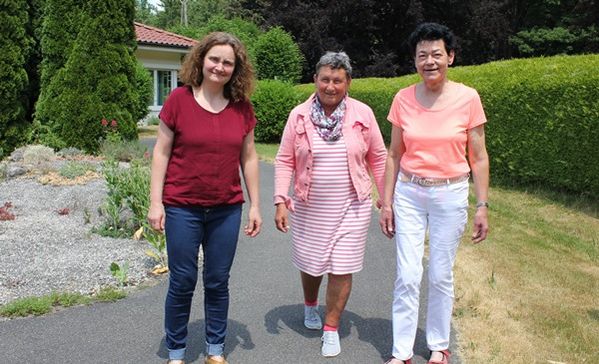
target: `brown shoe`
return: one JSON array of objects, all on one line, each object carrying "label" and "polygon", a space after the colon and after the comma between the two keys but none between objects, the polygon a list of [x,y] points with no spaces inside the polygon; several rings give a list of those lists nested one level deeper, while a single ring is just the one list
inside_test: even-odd
[{"label": "brown shoe", "polygon": [[427,364],[449,364],[449,358],[451,354],[449,350],[445,349],[446,350],[440,350],[439,352],[443,354],[443,358],[441,361],[437,361],[429,360]]},{"label": "brown shoe", "polygon": [[228,364],[228,362],[224,358],[224,356],[222,361],[214,359],[214,357],[212,356],[207,356],[205,359],[205,360],[204,364]]}]

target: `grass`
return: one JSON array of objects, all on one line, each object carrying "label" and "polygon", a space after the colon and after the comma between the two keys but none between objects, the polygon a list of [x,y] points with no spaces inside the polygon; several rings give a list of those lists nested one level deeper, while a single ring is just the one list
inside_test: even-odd
[{"label": "grass", "polygon": [[[457,329],[459,352],[465,363],[599,363],[599,293],[599,203],[584,197],[538,189],[490,187],[489,198],[492,204],[489,213],[491,231],[488,240],[475,246],[469,242],[470,222],[458,253],[455,270],[455,287],[454,323]],[[256,145],[262,160],[273,161],[278,145]]]},{"label": "grass", "polygon": [[146,125],[148,126],[144,126],[138,127],[138,136],[141,140],[141,138],[156,137],[158,129],[158,125]]},{"label": "grass", "polygon": [[77,293],[59,293],[55,292],[48,295],[37,297],[27,297],[15,300],[7,304],[0,307],[0,316],[12,318],[17,317],[23,317],[32,315],[37,316],[43,315],[49,313],[56,307],[69,307],[79,305],[88,305],[94,302],[113,302],[119,299],[126,297],[125,291],[110,287],[101,289],[95,296],[89,296]]}]

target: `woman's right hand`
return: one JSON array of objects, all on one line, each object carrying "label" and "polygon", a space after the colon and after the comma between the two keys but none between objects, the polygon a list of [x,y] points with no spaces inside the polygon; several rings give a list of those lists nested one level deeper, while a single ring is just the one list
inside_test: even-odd
[{"label": "woman's right hand", "polygon": [[285,204],[286,203],[277,203],[276,206],[275,220],[276,228],[280,231],[286,233],[288,232],[290,227],[289,228],[288,210]]},{"label": "woman's right hand", "polygon": [[162,203],[156,204],[151,204],[149,209],[147,218],[150,225],[153,229],[162,232],[164,231],[165,221],[165,216],[164,207]]},{"label": "woman's right hand", "polygon": [[394,216],[392,207],[389,205],[383,204],[380,212],[379,223],[383,234],[389,238],[393,238],[395,233],[394,228]]}]

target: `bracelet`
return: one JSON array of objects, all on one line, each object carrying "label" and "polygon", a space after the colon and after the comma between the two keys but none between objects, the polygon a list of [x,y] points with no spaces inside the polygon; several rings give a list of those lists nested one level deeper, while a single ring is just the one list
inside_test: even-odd
[{"label": "bracelet", "polygon": [[476,206],[477,209],[483,207],[489,208],[487,207],[489,207],[489,203],[486,201],[481,201],[477,203]]}]

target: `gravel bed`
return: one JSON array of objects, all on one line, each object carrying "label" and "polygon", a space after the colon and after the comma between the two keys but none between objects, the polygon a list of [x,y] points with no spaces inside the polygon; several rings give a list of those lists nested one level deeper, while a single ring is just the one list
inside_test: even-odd
[{"label": "gravel bed", "polygon": [[[104,203],[106,192],[104,179],[93,180],[83,185],[63,186],[45,185],[38,183],[35,178],[19,177],[0,181],[0,208],[7,202],[13,203],[9,211],[15,215],[15,220],[0,221],[0,305],[22,297],[40,296],[53,292],[77,292],[85,294],[91,294],[106,286],[116,286],[117,282],[110,272],[109,267],[112,262],[129,263],[128,277],[130,285],[137,285],[142,282],[154,279],[149,273],[155,262],[144,253],[148,246],[146,241],[108,238],[92,233],[92,228],[101,224],[98,208]],[[68,214],[60,215],[58,211],[66,208],[70,209]]]}]

